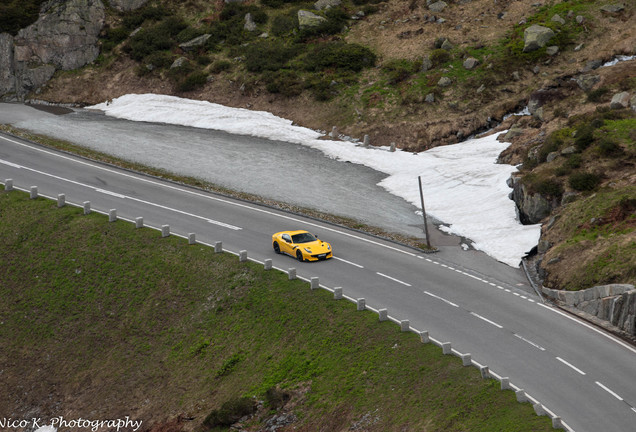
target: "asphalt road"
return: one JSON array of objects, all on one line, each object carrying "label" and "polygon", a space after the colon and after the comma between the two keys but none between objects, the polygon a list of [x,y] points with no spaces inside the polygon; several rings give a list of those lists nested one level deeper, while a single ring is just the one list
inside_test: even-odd
[{"label": "asphalt road", "polygon": [[[510,378],[510,382],[564,421],[566,428],[580,432],[613,432],[636,431],[636,349],[597,329],[543,303],[531,290],[520,272],[503,270],[495,264],[488,265],[481,261],[456,262],[441,254],[423,254],[406,247],[318,221],[213,194],[63,154],[5,135],[0,135],[0,183],[11,177],[14,187],[25,190],[37,184],[40,194],[52,197],[64,192],[67,203],[79,205],[89,200],[93,209],[103,212],[116,208],[119,217],[131,220],[141,216],[147,225],[158,228],[169,224],[172,233],[185,236],[196,232],[197,241],[209,244],[222,240],[224,249],[236,253],[247,249],[250,259],[260,262],[270,258],[275,268],[284,270],[294,267],[301,278],[319,277],[322,288],[342,287],[346,297],[364,299],[372,310],[386,308],[393,321],[409,320],[411,329],[428,332],[437,342],[451,342],[453,349],[462,353],[470,353],[474,362],[486,366],[497,376]],[[271,234],[286,229],[307,229],[334,245],[335,259],[314,263],[300,263],[287,256],[275,255],[271,247]]]}]

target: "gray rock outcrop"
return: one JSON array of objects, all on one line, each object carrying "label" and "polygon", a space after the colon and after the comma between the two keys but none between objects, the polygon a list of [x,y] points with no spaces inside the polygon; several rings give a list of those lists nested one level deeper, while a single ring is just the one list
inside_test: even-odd
[{"label": "gray rock outcrop", "polygon": [[610,108],[613,109],[621,109],[629,107],[630,103],[630,96],[628,92],[621,92],[614,95],[610,103]]},{"label": "gray rock outcrop", "polygon": [[463,63],[463,67],[468,70],[471,70],[475,68],[479,65],[479,60],[475,59],[477,58],[469,57]]},{"label": "gray rock outcrop", "polygon": [[128,11],[135,10],[145,5],[149,0],[107,0],[109,5],[115,9],[121,11]]},{"label": "gray rock outcrop", "polygon": [[587,74],[583,74],[576,77],[575,81],[580,88],[586,92],[591,90],[596,84],[600,82],[600,76],[598,75]]},{"label": "gray rock outcrop", "polygon": [[524,35],[524,45],[523,52],[531,52],[539,49],[545,46],[555,35],[555,34],[550,28],[534,24],[526,29],[525,28]]},{"label": "gray rock outcrop", "polygon": [[511,199],[516,203],[520,221],[524,224],[534,224],[538,223],[546,217],[549,216],[554,208],[558,207],[559,201],[555,198],[546,197],[538,193],[531,193],[525,185],[516,177],[512,177],[510,183],[512,183],[512,188]]},{"label": "gray rock outcrop", "polygon": [[3,97],[21,100],[31,91],[37,90],[51,78],[56,70],[70,70],[79,68],[95,60],[99,53],[98,36],[103,26],[105,17],[105,8],[101,0],[51,0],[42,5],[39,18],[35,23],[19,31],[15,37],[5,34],[0,36],[0,88]]},{"label": "gray rock outcrop", "polygon": [[339,6],[340,5],[342,1],[340,0],[317,0],[314,4],[315,9],[320,10],[324,10]]},{"label": "gray rock outcrop", "polygon": [[189,51],[197,48],[202,46],[208,41],[211,36],[211,34],[205,34],[200,36],[199,36],[187,42],[183,43],[179,45],[180,48],[185,51]]},{"label": "gray rock outcrop", "polygon": [[314,27],[318,26],[327,21],[326,18],[306,10],[299,10],[297,16],[298,16],[299,28],[302,29]]},{"label": "gray rock outcrop", "polygon": [[433,12],[442,12],[448,5],[446,2],[442,1],[438,1],[428,5],[428,9]]}]

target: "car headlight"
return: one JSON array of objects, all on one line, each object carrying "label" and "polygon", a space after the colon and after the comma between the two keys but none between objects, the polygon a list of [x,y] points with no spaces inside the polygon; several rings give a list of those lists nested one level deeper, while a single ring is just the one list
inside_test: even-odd
[{"label": "car headlight", "polygon": [[308,248],[304,248],[305,251],[309,253],[312,253],[310,249]]},{"label": "car headlight", "polygon": [[330,250],[331,250],[331,246],[329,245],[327,245],[327,249]]}]

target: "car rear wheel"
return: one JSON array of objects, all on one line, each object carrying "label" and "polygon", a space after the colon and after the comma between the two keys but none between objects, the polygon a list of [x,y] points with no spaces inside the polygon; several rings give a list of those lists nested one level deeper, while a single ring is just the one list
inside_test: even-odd
[{"label": "car rear wheel", "polygon": [[297,251],[296,256],[298,260],[298,261],[303,262],[304,260],[303,256],[301,251]]},{"label": "car rear wheel", "polygon": [[280,248],[277,242],[274,242],[273,244],[273,248],[276,254],[280,254],[281,253]]}]

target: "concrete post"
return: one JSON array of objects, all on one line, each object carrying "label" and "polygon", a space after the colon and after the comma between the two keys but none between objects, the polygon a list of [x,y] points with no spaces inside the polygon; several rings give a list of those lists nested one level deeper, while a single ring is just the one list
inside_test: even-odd
[{"label": "concrete post", "polygon": [[334,299],[338,300],[343,298],[343,291],[342,287],[335,287],[334,290]]},{"label": "concrete post", "polygon": [[84,202],[83,203],[83,212],[85,216],[91,212],[91,206],[90,201],[86,201]]},{"label": "concrete post", "polygon": [[239,261],[242,262],[246,262],[247,260],[247,251],[245,250],[241,250],[239,253]]},{"label": "concrete post", "polygon": [[515,391],[517,401],[521,403],[527,402],[528,400],[527,396],[524,390],[522,389]]},{"label": "concrete post", "polygon": [[329,134],[330,137],[333,138],[338,138],[338,131],[336,126],[333,126],[331,132]]},{"label": "concrete post", "polygon": [[30,199],[34,199],[38,197],[38,187],[36,186],[31,186],[30,191]]},{"label": "concrete post", "polygon": [[501,380],[501,390],[506,390],[511,388],[510,385],[509,378],[507,377],[502,377]]},{"label": "concrete post", "polygon": [[162,225],[161,230],[161,232],[162,238],[170,236],[170,226],[168,225]]},{"label": "concrete post", "polygon": [[57,206],[58,208],[66,206],[65,205],[65,194],[58,194],[57,201]]},{"label": "concrete post", "polygon": [[196,244],[196,234],[194,233],[189,233],[188,236],[188,241],[189,245],[193,245]]},{"label": "concrete post", "polygon": [[366,300],[363,298],[358,298],[356,302],[357,306],[357,311],[364,311],[366,308]]},{"label": "concrete post", "polygon": [[541,416],[546,415],[546,413],[543,407],[540,403],[537,403],[533,405],[534,410],[537,416]]},{"label": "concrete post", "polygon": [[293,280],[296,279],[296,269],[294,268],[289,268],[288,271],[288,276],[289,280]]},{"label": "concrete post", "polygon": [[135,226],[136,228],[140,228],[144,227],[144,222],[143,217],[137,217],[135,220]]},{"label": "concrete post", "polygon": [[363,140],[363,145],[364,147],[368,147],[370,144],[370,139],[368,134],[365,134]]},{"label": "concrete post", "polygon": [[421,331],[420,334],[420,339],[422,343],[426,343],[425,344],[430,342],[429,332],[427,331]]},{"label": "concrete post", "polygon": [[400,322],[400,326],[401,332],[406,332],[410,331],[410,321],[408,320],[401,320]]},{"label": "concrete post", "polygon": [[441,344],[443,354],[445,355],[449,355],[452,354],[451,345],[451,343],[450,342],[446,342]]},{"label": "concrete post", "polygon": [[317,277],[312,277],[310,280],[310,287],[312,290],[320,288],[319,287],[319,278]]},{"label": "concrete post", "polygon": [[471,353],[461,354],[462,361],[462,365],[465,366],[471,366],[472,364]]},{"label": "concrete post", "polygon": [[109,212],[109,222],[115,222],[117,219],[117,213],[116,209],[110,209]]},{"label": "concrete post", "polygon": [[272,260],[270,259],[266,259],[264,262],[264,270],[271,270],[272,268]]},{"label": "concrete post", "polygon": [[223,252],[222,242],[215,242],[214,247],[214,249],[215,253],[219,253]]},{"label": "concrete post", "polygon": [[488,379],[490,378],[489,367],[487,366],[482,366],[481,368],[480,366],[480,371],[482,379]]},{"label": "concrete post", "polygon": [[563,426],[560,417],[555,417],[553,418],[552,419],[552,425],[554,429],[562,429]]},{"label": "concrete post", "polygon": [[386,321],[388,318],[388,310],[385,308],[383,309],[378,310],[379,320],[380,321]]},{"label": "concrete post", "polygon": [[5,191],[9,191],[13,190],[13,179],[6,179],[5,182]]},{"label": "concrete post", "polygon": [[390,148],[390,152],[395,152],[396,150],[396,146],[395,142],[391,142]]}]

